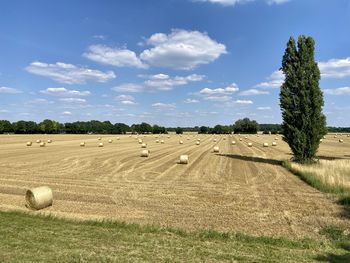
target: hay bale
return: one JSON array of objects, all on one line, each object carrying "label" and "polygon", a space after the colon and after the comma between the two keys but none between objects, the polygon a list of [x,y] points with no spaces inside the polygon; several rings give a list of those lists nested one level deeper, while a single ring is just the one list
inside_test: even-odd
[{"label": "hay bale", "polygon": [[150,151],[148,150],[142,150],[140,154],[141,157],[149,157]]},{"label": "hay bale", "polygon": [[252,143],[250,142],[246,144],[249,146],[247,147],[252,147]]},{"label": "hay bale", "polygon": [[188,155],[182,155],[181,154],[179,163],[182,164],[188,164],[189,160]]},{"label": "hay bale", "polygon": [[41,140],[39,139],[35,141],[37,142],[35,143],[41,143]]},{"label": "hay bale", "polygon": [[107,141],[110,143],[114,142],[110,139]]},{"label": "hay bale", "polygon": [[213,149],[214,154],[215,153],[218,153],[219,151],[219,147],[217,146],[216,145]]},{"label": "hay bale", "polygon": [[141,148],[147,148],[147,144],[146,143],[142,143],[141,146]]},{"label": "hay bale", "polygon": [[196,141],[196,145],[200,145],[200,142],[198,141]]},{"label": "hay bale", "polygon": [[278,137],[273,138],[276,140],[278,140]]},{"label": "hay bale", "polygon": [[266,143],[263,143],[263,147],[268,147],[269,146],[268,143],[264,142]]},{"label": "hay bale", "polygon": [[272,142],[272,146],[277,146],[277,143],[276,142]]},{"label": "hay bale", "polygon": [[159,140],[157,138],[156,143],[159,143]]},{"label": "hay bale", "polygon": [[45,142],[41,142],[39,145],[41,146],[39,147],[45,147],[46,145],[46,143]]},{"label": "hay bale", "polygon": [[80,145],[80,147],[85,147],[85,142],[81,142]]},{"label": "hay bale", "polygon": [[49,187],[45,186],[34,188],[26,190],[25,201],[26,199],[26,205],[31,208],[34,209],[38,210],[52,205],[53,203],[53,195],[52,191]]},{"label": "hay bale", "polygon": [[120,137],[116,137],[116,140],[120,140]]},{"label": "hay bale", "polygon": [[52,141],[53,140],[49,139],[48,138],[47,143],[52,143]]},{"label": "hay bale", "polygon": [[337,138],[337,135],[335,135],[334,138]]},{"label": "hay bale", "polygon": [[236,143],[236,141],[231,141],[231,145],[235,145]]},{"label": "hay bale", "polygon": [[223,137],[223,140],[226,140],[226,137]]},{"label": "hay bale", "polygon": [[242,138],[239,138],[239,141],[242,141]]},{"label": "hay bale", "polygon": [[339,139],[339,143],[343,143],[343,139]]},{"label": "hay bale", "polygon": [[142,144],[143,142],[142,138],[141,140],[140,138],[138,141],[139,144]]},{"label": "hay bale", "polygon": [[217,142],[217,138],[216,140],[214,137],[213,142]]},{"label": "hay bale", "polygon": [[320,143],[323,142],[323,139],[320,139]]},{"label": "hay bale", "polygon": [[163,144],[164,144],[164,140],[161,140],[160,143]]},{"label": "hay bale", "polygon": [[101,140],[103,138],[99,137],[98,136],[98,140]]},{"label": "hay bale", "polygon": [[198,139],[196,140],[200,142],[202,140],[200,138],[196,138]]},{"label": "hay bale", "polygon": [[323,136],[323,139],[326,139],[326,136]]},{"label": "hay bale", "polygon": [[246,136],[243,138],[248,139],[248,137]]},{"label": "hay bale", "polygon": [[30,141],[29,140],[26,144],[26,146],[32,146],[32,142]]},{"label": "hay bale", "polygon": [[183,141],[181,140],[180,139],[179,144],[183,144]]},{"label": "hay bale", "polygon": [[103,141],[102,143],[101,141],[98,145],[98,147],[104,147]]}]

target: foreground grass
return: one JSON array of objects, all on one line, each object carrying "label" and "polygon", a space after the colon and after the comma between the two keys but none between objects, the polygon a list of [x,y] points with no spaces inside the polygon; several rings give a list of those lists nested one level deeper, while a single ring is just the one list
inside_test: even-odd
[{"label": "foreground grass", "polygon": [[298,164],[293,162],[285,161],[283,162],[283,166],[291,172],[300,177],[304,181],[315,188],[323,192],[335,194],[339,199],[339,203],[346,206],[350,206],[350,160],[335,160],[329,161],[325,160],[321,160],[314,164]]},{"label": "foreground grass", "polygon": [[[292,262],[308,262],[316,260],[322,260],[336,262],[347,262],[350,258],[346,244],[350,238],[342,232],[331,228],[323,230],[327,241],[318,241],[307,239],[294,241],[282,238],[256,237],[239,234],[220,233],[213,231],[203,231],[189,232],[178,229],[171,229],[114,222],[102,222],[90,221],[80,222],[41,216],[36,216],[15,212],[0,212],[0,262],[152,262]],[[338,237],[342,237],[340,246]]]}]

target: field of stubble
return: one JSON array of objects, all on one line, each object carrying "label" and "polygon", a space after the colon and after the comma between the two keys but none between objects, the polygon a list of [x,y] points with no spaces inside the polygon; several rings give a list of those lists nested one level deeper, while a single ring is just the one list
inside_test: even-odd
[{"label": "field of stubble", "polygon": [[[140,136],[151,152],[150,157],[146,158],[139,157],[141,149],[136,136],[119,136],[121,140],[116,140],[117,135],[101,135],[105,147],[98,147],[98,135],[0,135],[0,210],[26,210],[24,196],[26,189],[47,184],[54,192],[54,205],[41,211],[65,217],[84,218],[111,218],[128,222],[194,229],[209,229],[238,232],[256,235],[283,236],[294,238],[305,237],[318,237],[317,231],[325,226],[334,225],[350,228],[349,216],[342,206],[336,204],[329,196],[312,188],[280,166],[279,161],[292,158],[288,146],[278,137],[277,146],[272,147],[271,143],[276,140],[274,135],[249,136],[239,141],[239,136],[183,135],[181,138],[177,135],[159,137],[165,144],[156,143],[154,135]],[[343,136],[344,143],[340,144],[336,138],[328,136],[320,146],[319,157],[326,159],[339,158],[350,159],[350,138]],[[189,164],[185,165],[177,163],[181,154],[189,154]],[[51,144],[41,147],[34,142],[38,139],[44,140],[53,139]],[[213,146],[220,146],[220,153],[213,153]],[[34,141],[31,147],[26,146],[26,141]],[[83,141],[87,142],[85,148],[78,145]],[[262,142],[268,142],[270,147],[263,147]],[[200,145],[195,144],[198,137],[202,140]],[[254,147],[247,147],[247,142],[252,142]],[[231,145],[232,140],[236,140],[236,145]],[[185,144],[179,144],[180,138]],[[110,138],[113,142],[107,143]]]}]

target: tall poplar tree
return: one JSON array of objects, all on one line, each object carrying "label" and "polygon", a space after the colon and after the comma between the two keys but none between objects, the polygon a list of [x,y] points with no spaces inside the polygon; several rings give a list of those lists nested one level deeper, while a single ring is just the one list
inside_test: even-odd
[{"label": "tall poplar tree", "polygon": [[298,39],[298,45],[296,48],[296,42],[292,37],[289,39],[282,62],[282,70],[285,76],[285,80],[281,87],[280,96],[280,105],[283,119],[282,128],[284,139],[290,147],[294,155],[295,162],[306,163],[313,162],[320,143],[320,139],[326,134],[326,118],[322,112],[322,108],[324,104],[323,94],[319,87],[320,73],[318,66],[314,59],[314,42],[313,38],[301,35]]}]

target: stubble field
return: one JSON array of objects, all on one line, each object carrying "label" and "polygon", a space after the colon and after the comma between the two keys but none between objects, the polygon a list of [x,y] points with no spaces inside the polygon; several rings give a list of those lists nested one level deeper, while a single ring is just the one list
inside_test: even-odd
[{"label": "stubble field", "polygon": [[[0,210],[26,210],[24,196],[26,189],[38,186],[46,185],[52,188],[54,195],[54,205],[40,212],[54,214],[59,216],[85,219],[108,218],[144,224],[151,224],[189,229],[211,229],[220,231],[241,232],[254,235],[283,236],[294,238],[319,236],[318,232],[322,227],[333,225],[350,228],[349,213],[328,196],[309,186],[279,165],[280,161],[292,158],[288,146],[278,137],[266,135],[242,137],[237,136],[185,135],[181,137],[175,135],[158,137],[166,143],[157,143],[154,135],[140,136],[151,152],[148,158],[140,157],[141,146],[135,136],[126,136],[108,135],[100,136],[105,147],[97,147],[99,135],[0,135]],[[350,160],[350,138],[343,136],[344,143],[339,143],[338,139],[328,136],[321,145],[318,155],[324,159],[341,158]],[[189,154],[189,164],[185,165],[177,163],[181,154]],[[42,147],[34,142],[38,139],[44,140],[53,139],[52,143]],[[220,153],[213,153],[213,146],[220,146]],[[33,141],[33,146],[26,147],[26,141]],[[83,141],[87,142],[85,148],[78,145]],[[201,139],[200,145],[195,144],[197,137]],[[253,147],[247,147],[247,142],[253,142]],[[263,142],[269,143],[269,147],[263,147]],[[270,146],[273,141],[277,142],[277,146]],[[236,140],[236,145],[231,145],[232,140]],[[183,140],[184,144],[179,144],[179,140]],[[107,143],[110,138],[113,142]]]}]

